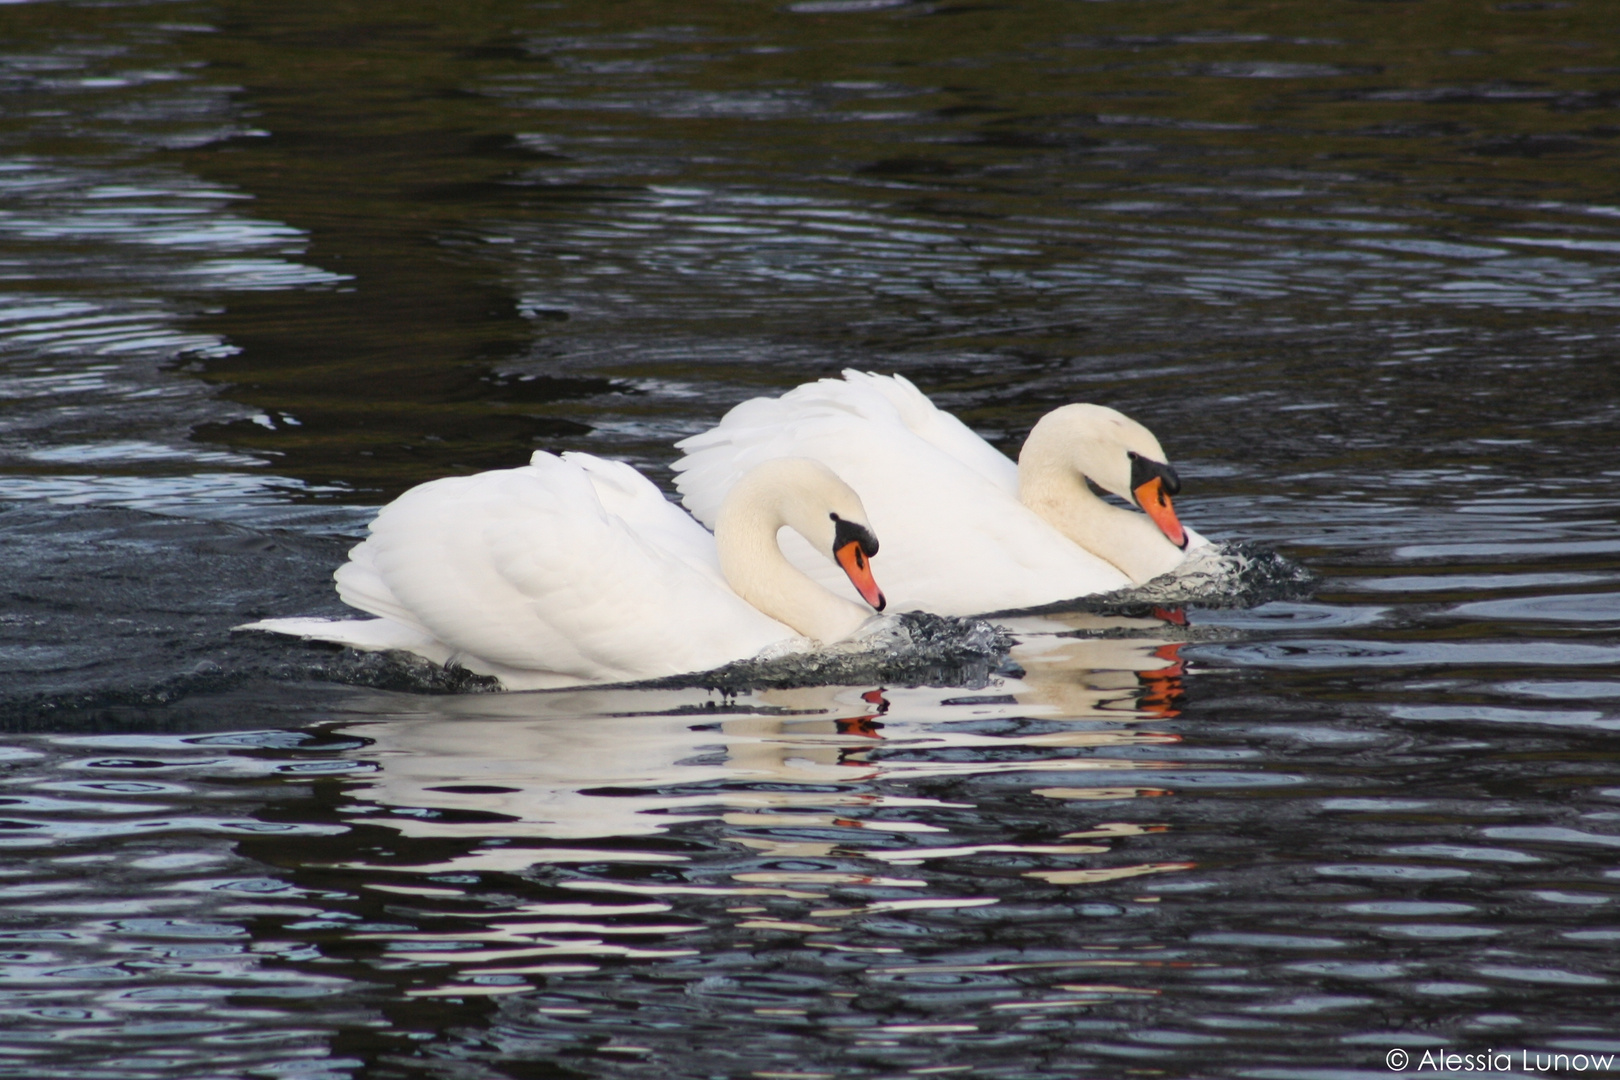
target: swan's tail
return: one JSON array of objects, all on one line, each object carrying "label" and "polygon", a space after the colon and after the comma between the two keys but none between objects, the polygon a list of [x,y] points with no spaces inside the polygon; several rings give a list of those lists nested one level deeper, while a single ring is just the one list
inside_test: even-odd
[{"label": "swan's tail", "polygon": [[261,631],[336,643],[367,651],[398,649],[415,653],[442,665],[452,658],[454,650],[423,631],[386,619],[338,620],[306,617],[269,619],[233,627],[238,631]]}]

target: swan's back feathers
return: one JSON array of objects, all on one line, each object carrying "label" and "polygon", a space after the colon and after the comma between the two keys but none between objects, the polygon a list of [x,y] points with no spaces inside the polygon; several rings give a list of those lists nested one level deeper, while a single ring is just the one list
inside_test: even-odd
[{"label": "swan's back feathers", "polygon": [[671,503],[651,481],[630,465],[577,452],[564,452],[561,459],[584,470],[604,510],[624,523],[632,533],[656,550],[676,557],[720,586],[729,589],[722,574],[713,537],[675,504]]},{"label": "swan's back feathers", "polygon": [[881,395],[893,406],[899,419],[911,432],[1011,494],[1016,495],[1018,484],[1017,466],[1012,460],[991,446],[956,416],[940,409],[912,383],[902,375],[887,376],[847,369],[843,373],[845,382],[841,384],[836,380],[822,380],[834,387],[842,385],[857,389],[863,388]]},{"label": "swan's back feathers", "polygon": [[754,609],[720,582],[709,536],[627,466],[576,453],[562,459],[538,452],[527,467],[438,480],[409,491],[380,511],[369,536],[338,575],[344,600],[369,611],[420,628],[456,651],[503,668],[551,671],[589,681],[644,678],[707,669],[794,636],[791,630]]},{"label": "swan's back feathers", "polygon": [[[712,528],[725,493],[752,467],[770,458],[800,455],[807,444],[835,445],[842,439],[853,439],[875,430],[894,436],[907,435],[919,440],[1016,497],[1017,466],[949,413],[941,411],[903,375],[887,376],[845,369],[842,379],[825,379],[799,386],[778,398],[753,398],[732,408],[715,428],[676,443],[686,456],[675,464],[676,486],[684,504],[698,520]],[[839,459],[814,454],[846,478]],[[874,497],[856,486],[870,509]]]}]

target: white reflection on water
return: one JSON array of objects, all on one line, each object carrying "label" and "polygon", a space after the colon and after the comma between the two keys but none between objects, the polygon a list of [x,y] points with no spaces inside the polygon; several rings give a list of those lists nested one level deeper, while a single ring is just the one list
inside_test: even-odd
[{"label": "white reflection on water", "polygon": [[[384,824],[409,837],[588,839],[653,835],[681,822],[719,818],[733,824],[826,825],[891,833],[941,832],[925,822],[853,821],[856,810],[948,804],[873,791],[872,784],[930,777],[1011,772],[1088,773],[1173,769],[1175,762],[1133,760],[1131,748],[1179,742],[1178,736],[1141,731],[1130,725],[1171,715],[1172,688],[1181,675],[1174,644],[1152,640],[1094,640],[1043,636],[1015,653],[1029,674],[981,692],[833,687],[762,690],[718,712],[702,690],[598,690],[413,699],[410,710],[349,729],[372,743],[364,753],[379,769],[347,793],[365,809],[356,823]],[[502,849],[498,862],[600,861],[603,852],[525,850]],[[989,734],[962,728],[991,721],[1038,718],[1040,730]],[[499,816],[495,821],[446,821],[429,811],[474,812]],[[837,809],[837,815],[769,815],[777,807]],[[692,789],[721,784],[790,785],[794,790]],[[1003,752],[1017,748],[1071,752],[1006,760]],[[831,850],[834,844],[806,843],[787,846]],[[616,859],[653,857],[616,850]]]},{"label": "white reflection on water", "polygon": [[[1181,671],[1176,644],[1157,639],[1086,639],[1055,636],[1072,628],[1058,620],[1024,621],[1027,644],[1015,654],[1028,675],[979,691],[837,687],[765,690],[722,704],[701,691],[616,689],[434,697],[375,701],[379,719],[348,724],[346,732],[369,743],[354,753],[374,769],[346,784],[350,824],[394,829],[404,841],[397,851],[342,865],[375,878],[367,887],[418,899],[467,925],[386,929],[362,936],[387,943],[386,961],[436,968],[411,994],[512,993],[512,979],[592,970],[591,958],[659,959],[694,955],[708,939],[685,937],[720,919],[746,934],[788,933],[824,949],[878,953],[899,951],[848,937],[869,916],[996,905],[1001,899],[942,884],[934,860],[1017,859],[1018,877],[1077,887],[1189,868],[1187,862],[1094,866],[1118,841],[1166,828],[1076,816],[1076,829],[1042,838],[985,821],[970,802],[910,795],[904,785],[919,778],[999,776],[1041,798],[1072,801],[1078,807],[1169,793],[1164,787],[1136,787],[1143,774],[1173,774],[1180,764],[1162,756],[1180,737],[1144,729],[1144,723],[1175,716]],[[522,873],[596,895],[593,902],[466,908],[476,873]],[[449,851],[421,840],[462,840]],[[725,913],[693,906],[731,902]]]}]

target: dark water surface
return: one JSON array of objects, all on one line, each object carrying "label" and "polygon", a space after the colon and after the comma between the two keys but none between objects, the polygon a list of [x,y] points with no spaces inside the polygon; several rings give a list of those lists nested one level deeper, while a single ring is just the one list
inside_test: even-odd
[{"label": "dark water surface", "polygon": [[[1612,3],[1462,0],[1225,2],[335,3],[177,2],[0,6],[0,848],[0,1076],[100,1078],[1387,1076],[1387,1051],[1511,1052],[1513,1071],[1597,1075],[1586,1055],[1620,1057],[1620,395],[1620,41]],[[849,367],[902,372],[1010,452],[1044,410],[1074,399],[1116,405],[1156,430],[1184,477],[1183,518],[1214,538],[1266,542],[1320,575],[1315,595],[1248,608],[1013,621],[1026,676],[979,687],[475,694],[408,662],[228,634],[257,616],[339,613],[328,576],[375,506],[422,479],[521,463],[535,449],[581,449],[634,462],[667,487],[674,440],[709,426],[733,403]]]}]

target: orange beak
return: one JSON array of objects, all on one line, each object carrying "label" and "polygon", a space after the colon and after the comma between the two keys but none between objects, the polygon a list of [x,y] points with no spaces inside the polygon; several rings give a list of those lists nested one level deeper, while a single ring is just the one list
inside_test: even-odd
[{"label": "orange beak", "polygon": [[1179,548],[1185,549],[1189,539],[1173,508],[1173,504],[1160,477],[1154,477],[1135,488],[1133,493],[1137,502],[1170,541]]},{"label": "orange beak", "polygon": [[884,610],[886,601],[871,572],[869,560],[858,541],[850,541],[835,552],[836,560],[865,601],[877,611]]}]

